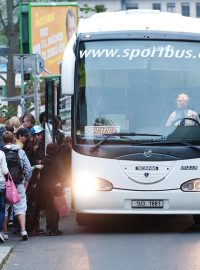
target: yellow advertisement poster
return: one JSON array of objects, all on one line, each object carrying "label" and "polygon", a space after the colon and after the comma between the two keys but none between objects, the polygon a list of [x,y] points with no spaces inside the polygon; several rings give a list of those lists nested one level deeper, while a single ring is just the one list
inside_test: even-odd
[{"label": "yellow advertisement poster", "polygon": [[35,6],[31,8],[31,34],[32,54],[40,54],[44,60],[45,66],[45,71],[40,75],[45,76],[51,76],[60,74],[60,69],[63,53],[67,43],[72,34],[77,30],[77,6]]}]

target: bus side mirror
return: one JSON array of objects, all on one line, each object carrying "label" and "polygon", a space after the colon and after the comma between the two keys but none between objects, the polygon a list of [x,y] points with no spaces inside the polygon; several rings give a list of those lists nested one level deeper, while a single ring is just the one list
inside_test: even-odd
[{"label": "bus side mirror", "polygon": [[64,52],[62,61],[61,74],[61,80],[62,90],[62,94],[73,95],[74,91],[74,78],[75,64],[75,60],[74,47],[76,40],[76,36],[74,33],[67,45]]}]

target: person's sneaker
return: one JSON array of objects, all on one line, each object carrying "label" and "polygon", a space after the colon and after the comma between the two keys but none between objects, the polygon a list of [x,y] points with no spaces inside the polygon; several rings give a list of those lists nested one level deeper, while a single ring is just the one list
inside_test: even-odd
[{"label": "person's sneaker", "polygon": [[7,233],[4,233],[4,240],[8,240],[8,238],[9,238]]},{"label": "person's sneaker", "polygon": [[22,241],[24,241],[28,240],[28,236],[26,231],[24,230],[22,231],[21,232]]},{"label": "person's sneaker", "polygon": [[0,243],[4,243],[5,241],[1,233],[0,234]]}]

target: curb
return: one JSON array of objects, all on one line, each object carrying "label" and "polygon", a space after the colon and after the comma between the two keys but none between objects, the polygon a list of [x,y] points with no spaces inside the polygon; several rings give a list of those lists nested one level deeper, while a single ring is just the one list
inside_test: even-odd
[{"label": "curb", "polygon": [[0,268],[1,270],[3,266],[6,262],[10,255],[13,250],[13,247],[11,246],[3,246],[5,247],[0,247]]}]

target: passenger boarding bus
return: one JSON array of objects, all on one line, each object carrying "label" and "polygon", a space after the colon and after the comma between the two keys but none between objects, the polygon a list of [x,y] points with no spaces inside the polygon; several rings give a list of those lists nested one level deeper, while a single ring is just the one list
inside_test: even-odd
[{"label": "passenger boarding bus", "polygon": [[72,162],[73,201],[78,223],[83,223],[84,217],[106,214],[148,214],[186,214],[193,215],[196,223],[200,222],[200,95],[200,19],[185,17],[177,14],[148,10],[126,10],[128,11],[110,12],[95,14],[90,18],[80,20],[77,34],[73,35],[65,50],[62,65],[62,92],[72,96],[72,137],[73,141]]}]

